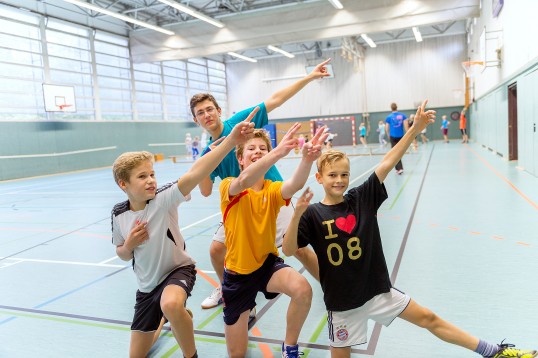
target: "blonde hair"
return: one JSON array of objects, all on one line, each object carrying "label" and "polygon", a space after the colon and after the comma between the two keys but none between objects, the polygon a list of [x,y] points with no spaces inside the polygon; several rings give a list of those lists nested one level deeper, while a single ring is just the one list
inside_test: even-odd
[{"label": "blonde hair", "polygon": [[132,170],[136,167],[141,163],[148,160],[154,163],[154,157],[152,153],[145,151],[141,151],[137,152],[126,152],[122,154],[114,161],[112,169],[115,182],[119,185],[120,180],[128,182],[131,174]]},{"label": "blonde hair", "polygon": [[[238,160],[243,157],[244,148],[247,143],[253,139],[258,138],[259,138],[263,139],[267,147],[268,151],[272,151],[272,147],[271,140],[269,134],[266,130],[262,129],[255,129],[253,133],[251,138],[249,138],[247,142],[239,144],[236,147],[236,157]],[[243,169],[241,165],[240,166],[241,171]]]},{"label": "blonde hair", "polygon": [[340,160],[347,160],[348,164],[349,163],[349,159],[345,153],[341,151],[332,149],[322,153],[322,154],[317,160],[317,167],[318,173],[322,174],[324,168],[330,165],[332,165],[336,162]]}]

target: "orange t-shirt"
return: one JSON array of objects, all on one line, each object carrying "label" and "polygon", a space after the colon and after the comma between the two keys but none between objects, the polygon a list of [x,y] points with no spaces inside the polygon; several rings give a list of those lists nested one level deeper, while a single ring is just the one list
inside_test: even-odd
[{"label": "orange t-shirt", "polygon": [[458,128],[462,129],[466,129],[466,118],[464,114],[461,114],[460,117],[460,127]]}]

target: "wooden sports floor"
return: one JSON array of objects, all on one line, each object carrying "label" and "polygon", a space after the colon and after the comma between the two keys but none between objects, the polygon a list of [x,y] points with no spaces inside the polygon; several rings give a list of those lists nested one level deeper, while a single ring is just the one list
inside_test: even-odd
[{"label": "wooden sports floor", "polygon": [[[390,174],[385,182],[389,196],[378,213],[385,253],[394,285],[444,318],[486,341],[499,342],[503,339],[520,347],[538,349],[538,179],[479,145],[450,142],[431,142],[407,154],[403,160],[405,171],[403,175]],[[111,240],[110,211],[114,204],[125,199],[124,193],[114,184],[110,167],[87,171],[20,180],[0,182],[0,357],[127,357],[136,283],[130,264],[117,258]],[[200,304],[216,284],[207,249],[220,219],[218,194],[206,199],[194,190],[192,201],[179,206],[180,224],[189,252],[197,261],[199,273],[193,294],[188,303],[194,314],[195,337],[200,357],[226,357],[221,307],[202,311]],[[393,358],[398,357],[479,357],[473,353],[440,341],[428,332],[397,318],[389,328],[369,323],[369,343],[353,348],[353,357]],[[281,296],[269,302],[258,294],[257,320],[250,330],[249,357],[278,357],[285,330],[285,313],[289,299]],[[306,273],[314,291],[312,308],[300,337],[304,357],[329,357],[325,311],[319,284]],[[340,147],[350,154],[352,187],[360,184],[372,172],[386,150],[371,144],[371,156],[364,148]],[[166,160],[155,164],[159,184],[178,179],[189,167],[189,162],[176,163]],[[182,357],[181,352],[169,330],[165,330],[151,352],[150,357]],[[299,159],[293,153],[277,164],[284,177],[289,176]],[[316,202],[322,198],[322,187],[314,181],[313,172],[308,184],[314,190]],[[293,257],[285,260],[299,271],[303,268]]]}]

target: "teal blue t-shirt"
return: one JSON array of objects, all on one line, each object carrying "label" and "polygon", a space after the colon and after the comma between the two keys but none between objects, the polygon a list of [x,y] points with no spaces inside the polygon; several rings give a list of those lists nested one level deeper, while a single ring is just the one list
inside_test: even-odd
[{"label": "teal blue t-shirt", "polygon": [[[210,175],[212,182],[219,176],[221,179],[229,177],[238,177],[240,173],[240,169],[239,164],[235,155],[235,147],[221,162],[215,170]],[[236,124],[246,119],[255,107],[251,107],[237,113],[227,120],[223,122],[224,127],[220,137],[228,135]],[[255,128],[261,128],[268,124],[268,117],[265,105],[263,102],[258,105],[260,109],[252,120],[255,125]],[[272,166],[265,175],[264,178],[274,181],[283,181],[283,179],[275,166]],[[210,138],[209,145],[210,143],[219,138]],[[204,155],[208,150],[204,150]]]}]

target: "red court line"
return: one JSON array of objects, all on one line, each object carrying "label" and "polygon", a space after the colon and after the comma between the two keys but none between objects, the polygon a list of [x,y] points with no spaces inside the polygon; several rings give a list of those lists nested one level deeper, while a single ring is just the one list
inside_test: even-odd
[{"label": "red court line", "polygon": [[468,149],[474,154],[490,169],[500,178],[504,181],[515,191],[532,206],[537,210],[538,210],[538,205],[535,203],[522,192],[512,183],[505,177],[501,174],[490,164],[475,151],[469,146],[465,144],[466,148]]},{"label": "red court line", "polygon": [[198,275],[199,275],[209,282],[215,288],[219,286],[219,285],[215,280],[205,273],[197,268],[196,269]]},{"label": "red court line", "polygon": [[[272,358],[273,356],[271,349],[269,346],[270,345],[259,343],[258,345],[262,353],[262,356],[265,358]],[[253,327],[251,330],[251,333],[253,336],[260,337],[262,336],[261,332],[257,327]]]}]

